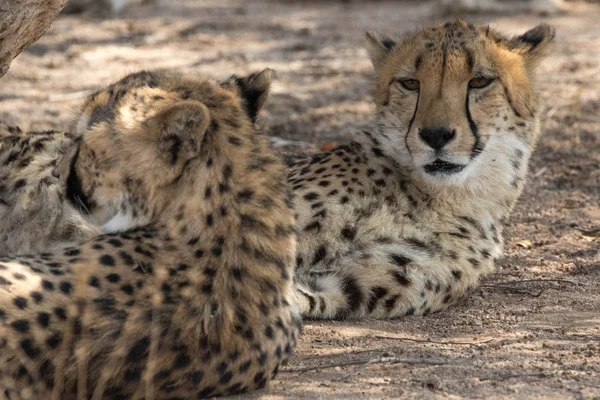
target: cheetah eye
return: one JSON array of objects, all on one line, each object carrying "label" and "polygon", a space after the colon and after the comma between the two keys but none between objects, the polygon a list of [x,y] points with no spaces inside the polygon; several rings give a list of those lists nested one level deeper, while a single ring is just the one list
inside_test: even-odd
[{"label": "cheetah eye", "polygon": [[491,78],[479,76],[470,80],[468,85],[470,89],[471,88],[480,89],[485,87],[489,85],[490,83],[494,81],[494,78]]},{"label": "cheetah eye", "polygon": [[414,79],[399,79],[398,82],[404,89],[411,91],[419,91],[420,89],[420,83],[418,80]]}]

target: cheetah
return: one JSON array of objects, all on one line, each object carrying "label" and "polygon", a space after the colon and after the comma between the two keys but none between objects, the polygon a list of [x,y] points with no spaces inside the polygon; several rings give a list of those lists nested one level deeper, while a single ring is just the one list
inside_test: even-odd
[{"label": "cheetah", "polygon": [[[51,252],[0,258],[0,384],[7,398],[62,399],[127,399],[131,398],[164,399],[206,398],[264,387],[291,355],[301,330],[300,314],[293,298],[293,272],[295,252],[294,218],[283,164],[252,125],[268,94],[272,70],[218,82],[165,71],[145,71],[129,75],[91,98],[88,103],[126,100],[112,108],[112,123],[96,123],[74,138],[48,176],[59,180],[63,199],[98,226],[103,233],[78,245]],[[37,147],[47,146],[36,135],[23,145],[24,160]],[[60,140],[60,134],[51,134],[49,142]]]},{"label": "cheetah", "polygon": [[0,123],[0,222],[0,256],[43,252],[79,243],[85,239],[97,236],[101,233],[98,227],[69,202],[64,201],[63,190],[52,172],[59,158],[63,156],[73,143],[74,137],[67,133],[55,131],[33,132],[23,132],[17,127],[10,127]]},{"label": "cheetah", "polygon": [[444,310],[469,294],[483,277],[494,271],[494,263],[503,253],[503,231],[524,185],[530,156],[535,147],[540,131],[540,105],[535,83],[536,68],[547,53],[555,34],[553,27],[542,24],[517,37],[509,38],[490,28],[457,20],[408,34],[398,40],[373,32],[367,33],[366,47],[375,69],[375,92],[376,114],[374,128],[358,135],[355,141],[327,152],[290,161],[289,183],[294,194],[299,235],[295,274],[297,299],[303,316],[311,318],[391,318],[409,315],[423,315]]},{"label": "cheetah", "polygon": [[[543,24],[511,39],[485,25],[475,25],[458,20],[407,34],[398,40],[373,32],[366,33],[366,47],[375,69],[375,122],[372,130],[359,133],[353,141],[328,152],[307,156],[288,157],[288,183],[293,194],[298,236],[294,285],[295,297],[303,317],[316,319],[393,318],[409,315],[425,315],[447,309],[474,290],[482,278],[494,272],[494,263],[503,253],[503,232],[513,208],[523,188],[530,158],[539,136],[539,96],[535,82],[536,69],[549,50],[555,34],[553,27]],[[81,132],[95,124],[113,121],[113,94],[103,93],[104,102],[84,106],[76,131]]]}]

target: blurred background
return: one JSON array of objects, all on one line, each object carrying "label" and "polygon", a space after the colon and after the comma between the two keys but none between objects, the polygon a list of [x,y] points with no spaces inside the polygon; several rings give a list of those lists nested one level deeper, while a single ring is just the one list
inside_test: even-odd
[{"label": "blurred background", "polygon": [[[600,5],[599,1],[513,0],[346,1],[274,0],[72,0],[47,33],[15,59],[10,70],[0,81],[0,121],[27,129],[70,129],[74,114],[87,95],[97,88],[140,68],[173,68],[220,78],[270,67],[278,75],[260,125],[279,147],[288,151],[311,151],[349,141],[356,130],[369,128],[374,108],[370,101],[372,68],[363,46],[365,30],[376,30],[391,36],[457,17],[489,24],[509,35],[521,33],[544,21],[557,27],[555,50],[539,68],[539,81],[544,101],[542,115],[544,135],[532,163],[529,184],[513,216],[508,234],[507,254],[499,263],[499,273],[461,306],[436,316],[389,321],[309,323],[294,364],[299,366],[347,360],[357,356],[391,354],[418,357],[448,355],[478,359],[471,365],[459,367],[410,367],[392,365],[370,368],[348,382],[332,383],[331,378],[340,374],[332,369],[302,374],[281,373],[265,398],[289,395],[296,397],[355,398],[359,397],[394,398],[405,392],[424,399],[432,397],[423,381],[424,371],[443,380],[445,390],[456,396],[488,398],[492,395],[551,398],[600,398],[600,319],[600,58]],[[491,343],[474,346],[453,346],[381,339],[376,332],[417,338],[442,337],[466,340],[493,338]],[[537,287],[508,291],[492,284],[517,278]],[[541,278],[568,280],[574,284],[537,282]]]},{"label": "blurred background", "polygon": [[[64,121],[69,119],[69,113],[93,89],[139,68],[172,68],[220,77],[270,67],[277,71],[277,80],[262,124],[267,133],[291,140],[338,141],[352,131],[368,123],[372,110],[369,97],[370,91],[371,65],[362,47],[365,30],[375,29],[390,35],[396,35],[426,25],[457,17],[488,23],[509,34],[521,33],[542,21],[552,23],[558,30],[556,52],[542,68],[543,89],[549,91],[550,99],[560,100],[562,104],[550,103],[550,108],[576,101],[583,107],[598,107],[600,36],[600,3],[548,0],[327,1],[291,0],[71,0],[48,32],[21,55],[0,85],[0,117],[7,123],[19,123],[24,129],[65,128]],[[583,132],[578,140],[589,141],[590,136]],[[45,102],[42,111],[34,102]]]}]

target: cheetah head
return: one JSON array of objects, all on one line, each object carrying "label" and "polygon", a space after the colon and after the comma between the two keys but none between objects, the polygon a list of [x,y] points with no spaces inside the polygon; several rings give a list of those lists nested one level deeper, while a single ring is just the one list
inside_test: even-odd
[{"label": "cheetah head", "polygon": [[542,24],[517,37],[508,38],[486,26],[478,26],[458,20],[410,34],[398,41],[374,32],[367,33],[367,49],[376,71],[375,99],[377,110],[378,137],[384,150],[401,165],[425,181],[437,185],[465,184],[465,180],[477,181],[488,165],[487,174],[503,170],[506,159],[514,156],[515,146],[523,157],[527,157],[535,145],[539,131],[538,122],[538,98],[534,84],[534,72],[540,60],[544,58],[555,34],[553,27]]},{"label": "cheetah head", "polygon": [[128,76],[91,96],[86,102],[77,124],[78,141],[56,167],[55,172],[64,184],[67,199],[84,213],[88,213],[104,233],[123,231],[173,218],[178,211],[176,200],[186,196],[194,199],[196,188],[203,187],[202,180],[218,179],[209,167],[213,159],[235,157],[227,151],[240,132],[252,132],[253,122],[267,95],[271,80],[272,70],[265,71],[242,78],[234,77],[224,82],[198,79],[167,71],[139,72]]}]

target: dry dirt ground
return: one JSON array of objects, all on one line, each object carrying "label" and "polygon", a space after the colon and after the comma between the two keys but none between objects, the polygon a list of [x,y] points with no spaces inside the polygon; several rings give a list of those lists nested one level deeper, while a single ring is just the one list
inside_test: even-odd
[{"label": "dry dirt ground", "polygon": [[[354,399],[359,398],[545,398],[600,399],[600,25],[600,6],[574,3],[566,13],[545,17],[533,15],[473,15],[470,19],[487,22],[509,33],[519,33],[543,20],[555,25],[558,33],[555,51],[541,69],[541,84],[546,104],[544,115],[545,135],[533,160],[529,184],[514,213],[505,255],[496,272],[469,300],[445,313],[387,321],[307,322],[305,332],[291,365],[266,390],[247,397],[265,399],[294,398]],[[325,142],[346,142],[356,130],[368,125],[373,109],[370,99],[371,66],[362,45],[364,31],[373,28],[389,33],[399,33],[446,18],[435,14],[429,2],[209,1],[162,0],[135,7],[119,18],[100,20],[87,16],[60,17],[46,35],[15,60],[10,71],[0,82],[0,120],[28,129],[69,128],[74,110],[89,91],[138,68],[167,67],[219,76],[271,67],[279,76],[261,125],[268,134],[305,143],[304,149],[313,150]],[[389,357],[417,363],[375,363],[355,372],[363,363],[382,357]],[[445,365],[427,365],[426,361],[441,361]]]}]

